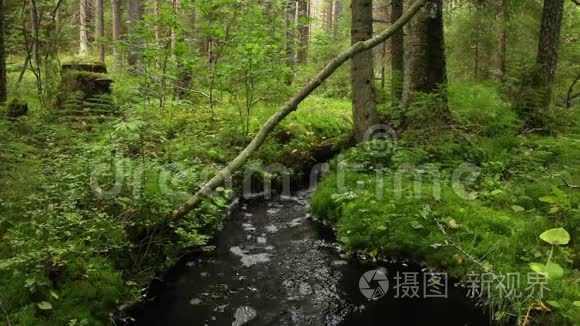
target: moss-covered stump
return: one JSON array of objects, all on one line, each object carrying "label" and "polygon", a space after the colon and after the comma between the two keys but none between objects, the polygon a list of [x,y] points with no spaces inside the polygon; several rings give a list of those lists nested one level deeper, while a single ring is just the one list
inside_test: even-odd
[{"label": "moss-covered stump", "polygon": [[20,101],[15,99],[13,99],[7,104],[6,109],[6,114],[8,118],[13,118],[11,119],[19,118],[19,117],[27,115],[28,111],[28,104],[25,102]]},{"label": "moss-covered stump", "polygon": [[59,92],[56,99],[55,108],[57,115],[71,121],[87,123],[92,122],[101,122],[107,118],[116,115],[118,111],[111,95],[111,85],[114,81],[106,75],[107,70],[105,64],[95,63],[70,63],[62,65],[62,78]]},{"label": "moss-covered stump", "polygon": [[107,69],[105,64],[101,63],[79,63],[73,62],[71,63],[67,63],[62,65],[62,70],[64,74],[64,72],[73,71],[82,71],[98,73],[106,74],[107,73]]}]

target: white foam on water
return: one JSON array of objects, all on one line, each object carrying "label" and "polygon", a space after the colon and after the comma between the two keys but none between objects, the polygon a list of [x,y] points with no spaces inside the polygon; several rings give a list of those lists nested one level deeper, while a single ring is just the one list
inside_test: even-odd
[{"label": "white foam on water", "polygon": [[235,320],[232,322],[232,326],[241,326],[247,323],[253,319],[256,318],[257,314],[256,310],[253,308],[249,306],[243,306],[238,308],[237,308],[234,314],[234,316]]}]

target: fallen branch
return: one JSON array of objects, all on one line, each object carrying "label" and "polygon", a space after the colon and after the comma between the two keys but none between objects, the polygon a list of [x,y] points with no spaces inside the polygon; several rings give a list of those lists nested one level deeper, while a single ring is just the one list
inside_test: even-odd
[{"label": "fallen branch", "polygon": [[264,142],[270,132],[289,114],[297,109],[299,104],[315,90],[341,66],[355,55],[371,49],[380,44],[397,32],[401,28],[423,7],[427,0],[416,0],[406,13],[399,18],[393,25],[379,34],[365,41],[361,41],[356,43],[333,59],[308,83],[293,97],[282,106],[273,116],[269,118],[246,148],[224,168],[217,173],[214,177],[207,182],[186,202],[176,209],[168,216],[167,220],[170,221],[178,219],[184,216],[197,206],[205,197],[232,175],[232,173],[243,165],[249,158]]}]

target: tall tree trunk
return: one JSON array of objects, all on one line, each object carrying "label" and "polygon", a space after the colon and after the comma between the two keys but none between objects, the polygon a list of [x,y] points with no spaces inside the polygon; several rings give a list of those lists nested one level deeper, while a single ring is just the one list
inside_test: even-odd
[{"label": "tall tree trunk", "polygon": [[79,57],[88,57],[88,46],[89,48],[88,39],[88,0],[79,0],[79,30],[80,34],[79,43]]},{"label": "tall tree trunk", "polygon": [[113,50],[114,66],[117,68],[121,67],[122,63],[122,56],[120,48],[120,44],[119,44],[121,36],[121,0],[112,0],[112,30]]},{"label": "tall tree trunk", "polygon": [[4,0],[0,0],[0,105],[7,101],[7,84],[5,54],[5,29],[6,31],[5,24],[5,9]]},{"label": "tall tree trunk", "polygon": [[[408,25],[407,35],[405,38],[405,58],[403,100],[404,107],[411,105],[414,99],[414,94],[419,93],[433,93],[438,91],[440,86],[444,86],[446,82],[446,63],[444,47],[444,41],[442,0],[429,0],[426,4],[411,20]],[[446,103],[446,96],[442,94],[444,100]]]},{"label": "tall tree trunk", "polygon": [[104,36],[105,32],[104,19],[104,0],[95,0],[95,32],[96,42],[98,50],[98,58],[100,62],[105,63],[105,53]]},{"label": "tall tree trunk", "polygon": [[[404,48],[404,31],[401,29],[395,33],[391,39],[391,71],[392,75],[391,84],[391,89],[392,103],[394,107],[400,105],[402,98],[402,93],[404,77],[404,57],[405,53]],[[392,2],[391,21],[393,22],[398,20],[403,13],[404,7],[404,0],[393,0]]]},{"label": "tall tree trunk", "polygon": [[497,79],[500,81],[505,81],[505,78],[507,70],[507,55],[508,33],[509,9],[509,0],[500,0],[501,29],[499,37],[499,45],[497,63]]},{"label": "tall tree trunk", "polygon": [[293,79],[296,62],[296,16],[296,0],[287,0],[286,9],[286,53],[287,65],[291,68],[292,72],[287,81],[290,85]]},{"label": "tall tree trunk", "polygon": [[[352,59],[351,79],[352,83],[353,128],[353,134],[356,142],[361,142],[365,141],[365,135],[368,129],[378,123],[378,115],[376,109],[376,99],[374,83],[374,75],[373,54],[371,50],[354,55]],[[352,21],[351,38],[352,44],[372,38],[373,32],[372,0],[360,0],[351,2]]]},{"label": "tall tree trunk", "polygon": [[309,0],[298,0],[298,22],[299,26],[298,45],[298,63],[304,64],[307,62],[309,46],[310,23],[309,14]]},{"label": "tall tree trunk", "polygon": [[130,51],[127,59],[129,65],[134,66],[141,63],[143,59],[142,54],[142,45],[137,34],[138,30],[137,25],[141,22],[143,14],[143,4],[141,0],[128,0],[128,8],[129,18],[128,31],[128,35],[130,42]]},{"label": "tall tree trunk", "polygon": [[338,39],[340,26],[340,23],[342,15],[343,7],[344,7],[343,0],[335,0],[334,7],[333,29],[333,35],[334,39]]},{"label": "tall tree trunk", "polygon": [[187,52],[182,51],[186,47],[176,47],[174,51],[177,63],[178,77],[175,83],[175,94],[178,98],[182,99],[187,96],[193,81],[191,68],[182,63],[184,58],[191,55],[195,49],[195,42],[194,44],[196,17],[195,2],[191,0],[183,4],[179,3],[177,10],[177,15],[178,25],[182,28],[178,31],[174,31],[176,35],[176,42],[182,42],[186,44]]},{"label": "tall tree trunk", "polygon": [[533,130],[538,129],[543,130],[546,112],[551,103],[552,89],[557,67],[560,39],[560,35],[563,12],[564,0],[545,0],[544,5],[540,32],[538,44],[537,63],[533,69],[524,75],[520,92],[516,106],[517,110],[520,115],[526,122],[526,128]]},{"label": "tall tree trunk", "polygon": [[541,68],[542,81],[543,85],[546,89],[546,104],[549,105],[553,83],[555,78],[558,60],[559,46],[564,4],[564,0],[544,0],[544,4],[541,28],[538,47],[537,63]]},{"label": "tall tree trunk", "polygon": [[334,0],[326,0],[325,17],[325,26],[327,31],[329,32],[333,31],[333,27],[334,9],[333,11],[334,5]]},{"label": "tall tree trunk", "polygon": [[[40,40],[39,36],[40,26],[39,15],[36,0],[30,0],[30,10],[29,10],[31,30],[31,62],[37,67],[33,69],[39,70],[41,65],[40,46]],[[35,74],[39,74],[38,70]]]},{"label": "tall tree trunk", "polygon": [[325,68],[318,73],[291,98],[275,113],[265,122],[249,144],[230,162],[208,181],[192,196],[187,201],[177,208],[166,218],[165,223],[177,220],[185,216],[194,209],[220,185],[226,180],[230,178],[234,172],[244,165],[255,151],[262,145],[267,138],[270,132],[286,117],[291,113],[298,109],[298,105],[314,91],[340,67],[346,62],[358,54],[370,50],[385,41],[406,24],[418,11],[425,4],[426,0],[416,0],[408,10],[398,21],[393,23],[388,29],[375,36],[370,40],[362,42],[358,42],[329,61]]}]

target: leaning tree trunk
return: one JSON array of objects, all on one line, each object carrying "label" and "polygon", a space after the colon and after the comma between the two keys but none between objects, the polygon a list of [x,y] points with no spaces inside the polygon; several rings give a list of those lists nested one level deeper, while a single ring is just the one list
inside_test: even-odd
[{"label": "leaning tree trunk", "polygon": [[231,177],[234,172],[247,162],[250,157],[264,142],[269,134],[284,118],[297,109],[299,104],[315,90],[341,66],[355,55],[370,50],[385,41],[406,24],[425,4],[426,0],[416,0],[404,15],[399,20],[395,22],[386,30],[368,40],[358,42],[334,58],[295,95],[290,99],[273,115],[267,120],[244,150],[207,182],[187,201],[171,213],[167,218],[166,223],[183,217],[198,206],[204,198],[210,195],[212,191],[220,185],[226,180]]},{"label": "leaning tree trunk", "polygon": [[[391,84],[391,93],[393,108],[401,104],[402,96],[404,69],[404,30],[400,30],[395,33],[391,39],[391,71],[392,75]],[[404,5],[402,0],[393,0],[392,2],[391,21],[397,21],[403,13]]]},{"label": "leaning tree trunk", "polygon": [[79,26],[79,57],[87,57],[88,55],[88,14],[88,0],[79,0],[79,21],[80,19]]},{"label": "leaning tree trunk", "polygon": [[0,0],[0,105],[7,101],[7,80],[6,73],[5,50],[5,29],[6,31],[5,24],[5,11],[4,0]]},{"label": "leaning tree trunk", "polygon": [[104,34],[105,30],[104,25],[104,0],[95,0],[95,35],[98,52],[98,56],[99,62],[104,63],[105,61],[105,55]]},{"label": "leaning tree trunk", "polygon": [[308,13],[309,7],[309,0],[298,0],[298,31],[299,29],[298,38],[298,48],[297,59],[299,64],[305,64],[307,61],[309,46],[309,25],[310,25]]},{"label": "leaning tree trunk", "polygon": [[[426,4],[408,24],[404,47],[405,47],[405,58],[403,98],[403,106],[408,107],[412,105],[418,93],[436,93],[446,84],[446,63],[444,47],[444,40],[442,0],[429,0]],[[443,91],[442,100],[446,112],[446,97]],[[440,116],[442,119],[447,117]]]},{"label": "leaning tree trunk", "polygon": [[530,129],[542,129],[544,125],[545,114],[551,103],[552,89],[557,67],[561,27],[563,15],[564,0],[545,0],[544,5],[540,32],[538,45],[537,60],[537,64],[524,78],[521,92],[518,97],[520,102],[516,105],[520,115],[526,122],[526,127]]},{"label": "leaning tree trunk", "polygon": [[121,67],[122,61],[122,57],[120,47],[120,43],[119,45],[121,34],[121,0],[112,0],[112,29],[113,51],[113,57],[115,69]]},{"label": "leaning tree trunk", "polygon": [[[351,79],[352,83],[353,137],[357,143],[365,141],[365,134],[370,127],[378,123],[378,117],[376,109],[376,99],[374,81],[374,72],[373,55],[372,51],[366,51],[355,55],[352,59]],[[351,2],[352,23],[351,36],[352,44],[372,38],[373,33],[372,0],[360,0]]]}]

